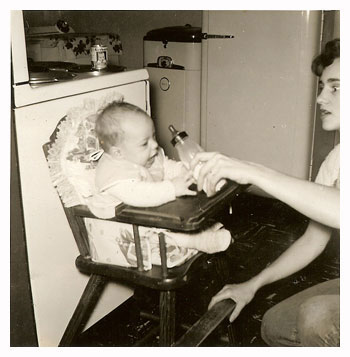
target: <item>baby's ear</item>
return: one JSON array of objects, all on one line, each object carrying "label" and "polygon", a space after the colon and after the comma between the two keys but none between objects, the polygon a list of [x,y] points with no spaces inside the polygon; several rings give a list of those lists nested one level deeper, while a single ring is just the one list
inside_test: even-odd
[{"label": "baby's ear", "polygon": [[110,148],[110,153],[111,153],[113,157],[117,158],[121,158],[122,156],[122,154],[120,148],[116,146],[114,146]]}]

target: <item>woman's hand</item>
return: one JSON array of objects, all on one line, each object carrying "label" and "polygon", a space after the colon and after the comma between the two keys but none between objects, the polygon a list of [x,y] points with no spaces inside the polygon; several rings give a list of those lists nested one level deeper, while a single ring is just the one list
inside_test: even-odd
[{"label": "woman's hand", "polygon": [[248,162],[228,157],[219,153],[213,152],[201,152],[195,156],[191,163],[191,168],[194,169],[199,164],[201,164],[197,180],[198,192],[203,189],[204,180],[207,180],[207,193],[209,197],[217,192],[215,189],[218,182],[222,179],[229,179],[240,184],[254,183],[254,179],[258,174],[258,170],[262,168],[261,166]]},{"label": "woman's hand", "polygon": [[225,285],[211,300],[208,309],[212,308],[217,302],[227,299],[231,299],[237,304],[229,319],[231,323],[237,318],[243,308],[252,300],[256,293],[256,289],[250,281],[239,284],[231,284]]}]

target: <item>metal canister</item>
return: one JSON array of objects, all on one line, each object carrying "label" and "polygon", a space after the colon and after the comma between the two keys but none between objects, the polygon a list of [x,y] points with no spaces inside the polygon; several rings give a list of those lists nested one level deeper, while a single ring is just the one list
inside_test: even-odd
[{"label": "metal canister", "polygon": [[96,44],[98,45],[93,45],[90,50],[91,54],[92,69],[95,70],[102,70],[106,68],[108,63],[108,51],[107,46],[102,46],[104,45]]}]

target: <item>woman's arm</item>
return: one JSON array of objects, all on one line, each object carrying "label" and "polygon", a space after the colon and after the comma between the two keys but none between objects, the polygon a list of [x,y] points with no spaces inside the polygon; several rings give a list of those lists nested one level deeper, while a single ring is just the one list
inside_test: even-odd
[{"label": "woman's arm", "polygon": [[253,278],[241,284],[231,284],[227,285],[212,298],[208,308],[210,308],[219,301],[230,298],[236,302],[236,307],[230,318],[231,322],[238,316],[243,307],[249,303],[253,298],[258,289],[263,286],[286,277],[300,270],[306,266],[318,256],[319,256],[326,246],[331,236],[331,228],[325,226],[311,220],[304,234],[285,251],[279,258]]},{"label": "woman's arm", "polygon": [[316,258],[322,253],[331,237],[332,229],[314,221],[311,220],[304,234],[287,249],[282,255],[255,277],[251,279],[254,283],[256,290],[263,286],[286,277],[302,269]]},{"label": "woman's arm", "polygon": [[226,156],[216,153],[198,153],[191,164],[193,169],[200,162],[204,163],[200,170],[197,184],[200,191],[203,187],[204,179],[207,179],[207,191],[208,195],[214,195],[216,184],[223,178],[227,178],[242,184],[252,184],[257,186],[267,193],[284,202],[311,219],[331,227],[336,228],[340,228],[340,194],[337,188],[322,185],[289,176],[257,164],[226,157]]},{"label": "woman's arm", "polygon": [[340,228],[340,193],[339,189],[296,178],[269,169],[263,168],[255,180],[255,184],[268,193],[287,204],[311,219],[333,228]]}]

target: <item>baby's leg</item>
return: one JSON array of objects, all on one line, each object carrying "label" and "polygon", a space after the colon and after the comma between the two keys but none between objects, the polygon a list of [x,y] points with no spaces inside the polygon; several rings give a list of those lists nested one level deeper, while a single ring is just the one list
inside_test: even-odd
[{"label": "baby's leg", "polygon": [[226,250],[230,244],[232,240],[230,232],[222,227],[224,226],[220,223],[216,223],[211,227],[205,230],[195,234],[172,232],[165,232],[166,238],[169,237],[179,246],[188,248],[192,248],[203,252],[210,253],[214,253]]}]

